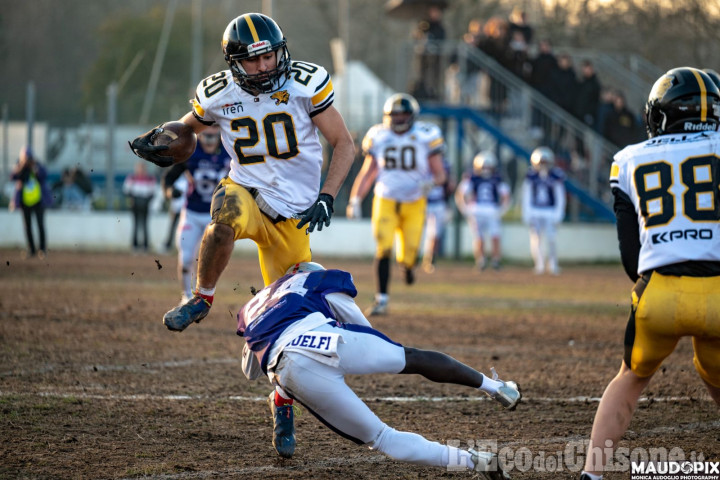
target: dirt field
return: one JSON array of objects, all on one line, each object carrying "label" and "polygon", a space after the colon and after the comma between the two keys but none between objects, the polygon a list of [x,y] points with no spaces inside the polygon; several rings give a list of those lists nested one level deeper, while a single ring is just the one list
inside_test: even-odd
[{"label": "dirt field", "polygon": [[[271,446],[271,420],[265,398],[272,389],[266,380],[247,382],[240,371],[241,339],[235,335],[235,311],[250,298],[250,286],[262,287],[256,258],[234,258],[222,277],[211,316],[181,333],[171,333],[160,323],[163,313],[179,301],[174,256],[53,252],[44,260],[22,260],[18,250],[0,250],[0,459],[0,478],[235,478],[296,479],[467,478],[473,475],[402,464],[338,437],[305,411],[297,420],[298,447],[294,459],[281,461]],[[598,398],[620,365],[631,284],[619,266],[566,266],[560,277],[535,277],[528,268],[508,267],[498,272],[473,273],[469,264],[442,263],[432,276],[419,272],[416,285],[404,286],[398,271],[393,271],[390,315],[374,320],[374,326],[403,344],[441,350],[487,373],[494,365],[502,378],[518,380],[527,400],[514,412],[505,412],[482,395],[460,386],[433,384],[417,376],[350,377],[348,381],[388,425],[415,432],[439,442],[463,446],[485,440],[494,441],[506,458],[516,462],[513,479],[573,479],[583,459],[572,454],[589,434]],[[690,341],[684,340],[652,382],[622,444],[637,455],[650,449],[679,447],[689,457],[720,460],[720,416],[692,367]],[[315,258],[326,266],[352,271],[359,290],[358,302],[363,309],[371,303],[374,287],[371,261]],[[630,478],[627,471],[605,475],[608,480]]]}]

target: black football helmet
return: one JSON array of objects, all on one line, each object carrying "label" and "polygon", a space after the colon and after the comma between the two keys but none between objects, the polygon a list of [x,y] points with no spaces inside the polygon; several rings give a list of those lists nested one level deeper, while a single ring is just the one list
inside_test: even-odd
[{"label": "black football helmet", "polygon": [[712,69],[706,68],[707,69],[703,69],[703,70],[713,81],[718,88],[719,90],[720,88],[720,74],[716,71]]},{"label": "black football helmet", "polygon": [[[240,16],[231,21],[226,28],[222,40],[222,49],[235,81],[240,87],[252,94],[261,93],[271,93],[283,87],[290,74],[291,60],[286,39],[277,23],[271,18],[259,13],[248,13]],[[241,63],[242,60],[264,54],[272,51],[276,52],[277,62],[276,68],[272,71],[254,75],[247,74]]]},{"label": "black football helmet", "polygon": [[[412,126],[420,110],[420,106],[415,98],[409,94],[399,93],[391,96],[386,100],[383,110],[384,116],[384,121],[385,125],[390,127],[395,133],[402,133],[409,130]],[[406,115],[396,115],[398,114],[408,114]]]},{"label": "black football helmet", "polygon": [[645,117],[648,134],[650,138],[660,135],[672,133],[716,131],[720,122],[720,91],[709,76],[701,70],[689,67],[680,67],[668,71],[655,82],[650,93],[645,109]]}]

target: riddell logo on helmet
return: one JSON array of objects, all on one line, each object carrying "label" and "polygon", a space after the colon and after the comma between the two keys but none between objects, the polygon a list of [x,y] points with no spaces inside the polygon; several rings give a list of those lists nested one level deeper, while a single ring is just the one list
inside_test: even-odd
[{"label": "riddell logo on helmet", "polygon": [[248,49],[252,51],[263,47],[268,47],[270,46],[270,42],[266,40],[264,40],[250,45]]},{"label": "riddell logo on helmet", "polygon": [[716,124],[704,123],[700,123],[684,122],[684,131],[714,131],[718,128]]}]

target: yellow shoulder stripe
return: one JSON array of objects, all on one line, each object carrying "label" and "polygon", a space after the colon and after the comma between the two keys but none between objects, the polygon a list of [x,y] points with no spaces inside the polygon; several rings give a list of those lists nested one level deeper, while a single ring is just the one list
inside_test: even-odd
[{"label": "yellow shoulder stripe", "polygon": [[619,175],[619,166],[615,163],[611,164],[610,179],[617,179]]},{"label": "yellow shoulder stripe", "polygon": [[443,144],[444,142],[443,138],[441,137],[439,137],[431,142],[430,145],[431,148],[435,148]]},{"label": "yellow shoulder stripe", "polygon": [[192,99],[192,107],[195,112],[198,116],[202,118],[205,114],[204,110],[196,99]]},{"label": "yellow shoulder stripe", "polygon": [[313,105],[317,105],[323,102],[329,95],[333,90],[332,80],[328,80],[328,82],[322,90],[312,97],[312,101]]}]

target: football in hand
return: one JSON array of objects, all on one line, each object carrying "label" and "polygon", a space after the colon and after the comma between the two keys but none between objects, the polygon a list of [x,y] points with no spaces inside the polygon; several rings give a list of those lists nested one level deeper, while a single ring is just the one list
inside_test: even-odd
[{"label": "football in hand", "polygon": [[161,156],[172,157],[174,165],[185,161],[192,155],[195,150],[197,142],[197,137],[191,126],[179,121],[165,122],[159,127],[163,130],[157,134],[152,141],[153,145],[168,145],[169,149],[157,153]]}]

